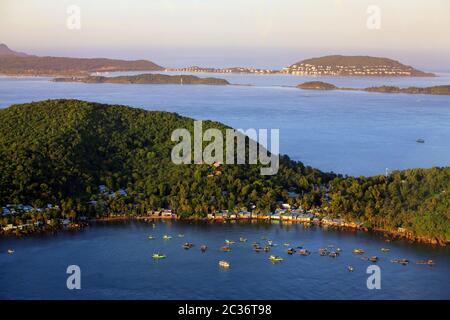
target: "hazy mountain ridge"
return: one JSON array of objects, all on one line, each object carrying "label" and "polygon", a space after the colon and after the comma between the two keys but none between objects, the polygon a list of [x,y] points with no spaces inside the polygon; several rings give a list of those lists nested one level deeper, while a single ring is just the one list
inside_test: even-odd
[{"label": "hazy mountain ridge", "polygon": [[6,44],[0,43],[0,57],[7,56],[24,57],[29,56],[28,54],[20,52],[15,51],[10,49]]},{"label": "hazy mountain ridge", "polygon": [[80,58],[44,56],[43,57],[29,55],[11,50],[4,43],[0,47],[0,74],[13,75],[51,76],[64,75],[88,75],[93,72],[137,71],[159,71],[164,70],[164,68],[148,60],[126,60],[103,58]]}]

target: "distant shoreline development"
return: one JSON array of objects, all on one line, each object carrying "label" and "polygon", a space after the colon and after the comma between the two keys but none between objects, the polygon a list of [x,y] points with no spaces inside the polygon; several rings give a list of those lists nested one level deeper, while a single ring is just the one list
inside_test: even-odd
[{"label": "distant shoreline development", "polygon": [[286,74],[308,76],[353,76],[406,77],[435,77],[435,74],[422,71],[406,65],[392,59],[367,56],[353,56],[333,55],[303,60],[293,64],[280,70],[246,67],[230,67],[220,68],[195,66],[180,68],[166,68],[147,60],[136,60],[132,61],[124,60],[101,58],[44,57],[36,56],[14,51],[9,48],[4,44],[0,44],[0,74],[16,76],[17,75],[42,76],[85,76],[97,72],[138,71],[153,71],[215,73],[268,74]]}]

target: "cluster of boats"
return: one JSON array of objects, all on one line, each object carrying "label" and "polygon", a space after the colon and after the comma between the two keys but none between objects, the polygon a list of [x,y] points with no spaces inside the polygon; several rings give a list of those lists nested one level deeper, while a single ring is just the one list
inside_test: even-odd
[{"label": "cluster of boats", "polygon": [[333,250],[326,248],[320,248],[319,251],[319,255],[322,256],[328,256],[334,258],[338,257],[339,256],[341,251],[343,251],[339,248],[335,248],[337,249]]},{"label": "cluster of boats", "polygon": [[[252,242],[252,248],[256,253],[263,251],[267,253],[271,251],[271,248],[277,246],[272,240],[268,240],[266,237],[261,238],[266,241],[263,245],[256,241]],[[334,258],[338,257],[341,254],[342,250],[331,245],[324,248],[320,248],[318,252],[320,256],[326,256]],[[303,256],[309,256],[312,252],[302,246],[292,247],[291,248],[289,243],[283,243],[283,247],[287,247],[286,252],[289,255],[296,253]],[[231,248],[235,241],[226,239],[223,246],[219,248],[221,252],[231,252]],[[275,255],[270,255],[267,259],[271,262],[276,263],[283,261],[282,257]],[[377,256],[364,257],[364,255],[361,259],[375,263],[376,263],[380,260]],[[391,262],[403,265],[409,264],[409,260],[405,259],[392,259]],[[225,260],[220,260],[218,265],[222,268],[230,269],[230,263]],[[433,266],[435,261],[428,259],[430,260],[421,260],[416,262],[419,264]],[[355,248],[352,252],[357,255],[363,255],[366,250],[359,248]],[[188,250],[194,247],[194,243],[186,242],[181,246],[185,249]],[[151,257],[156,260],[167,258],[165,257],[167,256],[156,253]],[[202,253],[206,252],[208,247],[204,244],[199,247]],[[247,242],[247,238],[243,237],[239,237],[239,242],[243,243]],[[390,248],[381,248],[380,251],[384,253],[390,252]],[[169,240],[173,238],[169,235],[165,234],[163,237],[164,240]],[[354,267],[350,265],[346,269],[350,272],[354,272]],[[150,235],[148,239],[153,240],[156,238]],[[179,233],[178,237],[181,238],[185,236]],[[12,253],[15,251],[9,252],[7,253]]]}]

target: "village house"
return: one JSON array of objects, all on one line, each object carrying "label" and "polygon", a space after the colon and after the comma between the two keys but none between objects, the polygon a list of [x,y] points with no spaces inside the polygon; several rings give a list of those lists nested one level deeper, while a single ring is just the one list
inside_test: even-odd
[{"label": "village house", "polygon": [[2,215],[5,216],[10,215],[11,213],[11,212],[8,208],[4,207],[2,207]]},{"label": "village house", "polygon": [[240,211],[238,214],[239,219],[251,219],[251,213],[247,211]]},{"label": "village house", "polygon": [[286,221],[292,221],[293,219],[293,214],[290,212],[286,212],[282,215],[281,216],[281,220]]},{"label": "village house", "polygon": [[171,218],[169,219],[173,218],[173,213],[171,209],[164,209],[160,212],[160,216],[163,218]]},{"label": "village house", "polygon": [[228,213],[225,211],[218,211],[220,212],[215,212],[214,215],[214,219],[217,220],[221,221],[227,218],[228,217]]}]

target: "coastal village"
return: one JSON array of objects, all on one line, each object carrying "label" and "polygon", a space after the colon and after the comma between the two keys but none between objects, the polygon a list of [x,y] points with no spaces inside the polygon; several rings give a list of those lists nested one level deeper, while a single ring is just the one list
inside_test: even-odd
[{"label": "coastal village", "polygon": [[183,68],[169,68],[164,70],[167,72],[184,72],[207,73],[235,73],[258,74],[273,74],[278,73],[281,71],[269,69],[250,68],[244,67],[217,68],[211,68],[195,66],[191,67]]},{"label": "coastal village", "polygon": [[409,67],[404,68],[385,65],[372,66],[332,65],[316,65],[305,63],[301,63],[292,65],[281,70],[281,73],[304,76],[411,76],[413,72],[413,68]]},{"label": "coastal village", "polygon": [[[255,210],[250,210],[244,207],[234,211],[226,210],[220,210],[210,213],[205,217],[197,217],[193,219],[218,222],[239,221],[252,221],[271,222],[316,224],[326,226],[358,229],[363,227],[362,223],[358,222],[349,222],[339,218],[331,218],[326,215],[326,210],[320,208],[307,210],[300,207],[296,207],[287,203],[277,202],[277,209],[270,213],[260,213]],[[36,208],[30,205],[18,204],[8,204],[3,207],[1,212],[3,218],[21,217],[22,215],[33,216],[39,215],[42,219],[28,219],[22,223],[18,224],[11,223],[3,224],[2,231],[6,233],[11,231],[22,230],[48,225],[54,227],[76,228],[80,227],[80,221],[84,222],[89,219],[85,216],[78,216],[75,214],[70,217],[65,217],[57,219],[44,219],[45,216],[59,216],[61,209],[58,205],[46,204],[44,207]],[[137,216],[121,214],[111,214],[102,220],[131,218],[142,219],[182,219],[175,211],[169,208],[162,208],[158,210],[148,210],[146,214]],[[120,189],[115,191],[111,191],[104,185],[99,185],[99,198],[128,197],[127,191]],[[87,203],[88,207],[93,209],[94,211],[99,203],[97,200],[92,200]],[[290,192],[289,197],[294,198],[299,195],[294,192]]]}]

